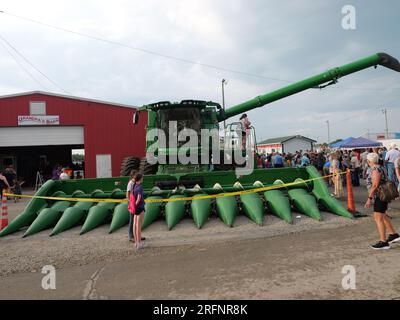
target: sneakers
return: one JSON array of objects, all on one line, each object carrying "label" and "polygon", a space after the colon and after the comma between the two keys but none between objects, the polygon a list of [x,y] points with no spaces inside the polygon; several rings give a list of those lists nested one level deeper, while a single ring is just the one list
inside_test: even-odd
[{"label": "sneakers", "polygon": [[390,249],[390,244],[397,243],[395,242],[400,242],[400,235],[396,233],[397,234],[390,234],[387,239],[386,242],[380,241],[374,245],[371,246],[372,249],[377,250],[381,250]]},{"label": "sneakers", "polygon": [[140,250],[144,248],[145,248],[146,245],[144,245],[146,244],[142,242],[138,244],[135,244],[136,250]]},{"label": "sneakers", "polygon": [[371,248],[375,250],[385,250],[390,249],[390,245],[389,242],[385,241],[387,242],[380,241],[379,242],[373,245],[371,245]]},{"label": "sneakers", "polygon": [[395,233],[397,234],[390,234],[387,240],[388,243],[390,244],[395,243],[400,241],[400,237],[399,234]]}]

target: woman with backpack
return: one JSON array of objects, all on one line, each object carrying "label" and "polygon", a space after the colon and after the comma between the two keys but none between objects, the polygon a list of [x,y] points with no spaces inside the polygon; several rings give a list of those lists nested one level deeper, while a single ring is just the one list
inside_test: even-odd
[{"label": "woman with backpack", "polygon": [[[400,241],[400,236],[394,229],[389,217],[386,213],[388,208],[388,202],[382,201],[378,194],[379,189],[387,180],[384,168],[379,163],[379,155],[375,153],[370,153],[367,157],[367,161],[370,168],[367,179],[368,195],[368,199],[365,205],[365,208],[370,208],[373,200],[373,205],[374,217],[380,238],[379,242],[371,246],[371,248],[377,250],[390,249],[390,244]],[[390,231],[387,239],[386,237],[386,230]]]}]

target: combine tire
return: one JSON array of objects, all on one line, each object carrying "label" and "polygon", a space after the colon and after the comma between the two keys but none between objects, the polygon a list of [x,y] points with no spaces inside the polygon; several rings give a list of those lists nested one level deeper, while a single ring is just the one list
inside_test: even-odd
[{"label": "combine tire", "polygon": [[121,176],[129,176],[131,171],[134,170],[139,170],[140,163],[140,159],[135,157],[127,157],[125,158],[124,158],[121,164],[121,168],[120,173]]},{"label": "combine tire", "polygon": [[140,160],[139,171],[146,175],[156,174],[158,169],[158,165],[157,164],[153,165],[149,164],[146,159],[147,158],[143,158]]}]

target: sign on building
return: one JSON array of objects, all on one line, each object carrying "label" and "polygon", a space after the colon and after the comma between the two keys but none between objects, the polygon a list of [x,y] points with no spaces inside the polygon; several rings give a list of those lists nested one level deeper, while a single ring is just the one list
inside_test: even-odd
[{"label": "sign on building", "polygon": [[18,124],[19,126],[28,125],[59,125],[59,116],[57,115],[21,115],[23,116],[18,116]]}]

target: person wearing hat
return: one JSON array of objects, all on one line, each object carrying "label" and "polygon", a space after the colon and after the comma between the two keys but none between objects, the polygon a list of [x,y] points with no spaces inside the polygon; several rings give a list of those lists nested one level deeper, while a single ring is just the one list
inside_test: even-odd
[{"label": "person wearing hat", "polygon": [[395,168],[395,164],[396,160],[400,158],[400,151],[397,150],[397,146],[394,142],[389,145],[390,150],[386,153],[385,160],[387,167],[388,175],[388,179],[394,183],[395,183],[396,187],[398,187],[399,182],[397,178]]}]

